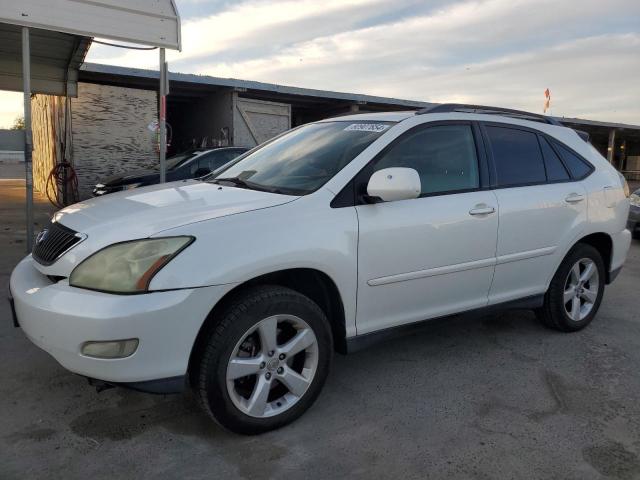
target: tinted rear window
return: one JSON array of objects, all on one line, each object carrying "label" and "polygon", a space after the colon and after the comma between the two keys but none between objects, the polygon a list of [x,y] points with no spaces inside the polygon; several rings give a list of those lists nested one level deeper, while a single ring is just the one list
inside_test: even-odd
[{"label": "tinted rear window", "polygon": [[543,154],[547,175],[548,181],[556,181],[569,180],[570,178],[569,174],[558,156],[544,137],[540,137],[540,144]]},{"label": "tinted rear window", "polygon": [[560,154],[565,164],[569,169],[573,177],[579,179],[583,178],[589,174],[592,167],[570,150],[558,142],[553,142],[556,149]]},{"label": "tinted rear window", "polygon": [[498,186],[513,186],[527,184],[542,183],[546,181],[545,168],[536,133],[516,129],[491,126],[487,126],[486,130],[493,154],[496,170]]}]

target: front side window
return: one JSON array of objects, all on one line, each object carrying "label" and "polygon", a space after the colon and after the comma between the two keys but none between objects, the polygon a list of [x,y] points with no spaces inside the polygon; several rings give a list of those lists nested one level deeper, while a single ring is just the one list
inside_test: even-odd
[{"label": "front side window", "polygon": [[517,129],[493,126],[485,126],[486,131],[493,155],[496,171],[498,186],[514,186],[541,183],[546,182],[545,166],[536,134],[531,132]]},{"label": "front side window", "polygon": [[374,141],[390,128],[393,122],[334,121],[309,124],[296,129],[260,147],[215,175],[210,181],[221,183],[227,181],[237,186],[294,195],[302,195],[310,193],[318,189],[334,176]]},{"label": "front side window", "polygon": [[395,142],[375,163],[374,171],[392,167],[406,167],[415,169],[419,174],[421,182],[421,194],[426,195],[449,192],[475,189],[479,187],[478,161],[472,129],[470,125],[457,124],[425,127],[410,132]]}]

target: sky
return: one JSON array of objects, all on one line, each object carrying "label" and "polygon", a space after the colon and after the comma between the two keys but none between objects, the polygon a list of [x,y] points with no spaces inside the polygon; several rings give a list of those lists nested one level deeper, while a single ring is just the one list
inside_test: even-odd
[{"label": "sky", "polygon": [[[295,86],[436,102],[459,102],[508,107],[543,113],[544,89],[549,88],[552,96],[551,111],[553,115],[640,124],[640,0],[235,0],[176,0],[182,21],[183,51],[167,51],[171,71],[255,80]],[[143,68],[157,68],[157,56],[154,52],[125,50],[94,44],[85,61]],[[0,92],[0,127],[10,125],[23,109],[20,94]]]}]

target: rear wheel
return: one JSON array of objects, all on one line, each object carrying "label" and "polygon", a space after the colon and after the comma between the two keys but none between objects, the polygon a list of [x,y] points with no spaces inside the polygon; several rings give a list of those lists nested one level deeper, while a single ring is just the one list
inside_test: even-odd
[{"label": "rear wheel", "polygon": [[536,311],[538,318],[548,327],[567,332],[576,331],[586,327],[594,318],[599,308],[604,291],[605,281],[605,270],[601,255],[594,247],[586,244],[578,244],[567,255],[558,269],[552,280],[549,288],[545,295],[544,305]]},{"label": "rear wheel", "polygon": [[195,391],[205,411],[223,426],[238,433],[256,434],[283,426],[299,417],[317,398],[327,376],[332,356],[332,339],[329,324],[322,310],[308,298],[292,290],[277,286],[261,286],[247,291],[228,306],[210,332],[202,352],[195,380]]}]

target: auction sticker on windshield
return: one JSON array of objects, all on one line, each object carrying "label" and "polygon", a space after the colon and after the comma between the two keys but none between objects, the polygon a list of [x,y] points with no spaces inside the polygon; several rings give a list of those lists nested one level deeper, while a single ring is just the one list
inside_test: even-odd
[{"label": "auction sticker on windshield", "polygon": [[389,125],[381,124],[351,124],[344,129],[346,131],[360,131],[380,133],[389,128]]}]

